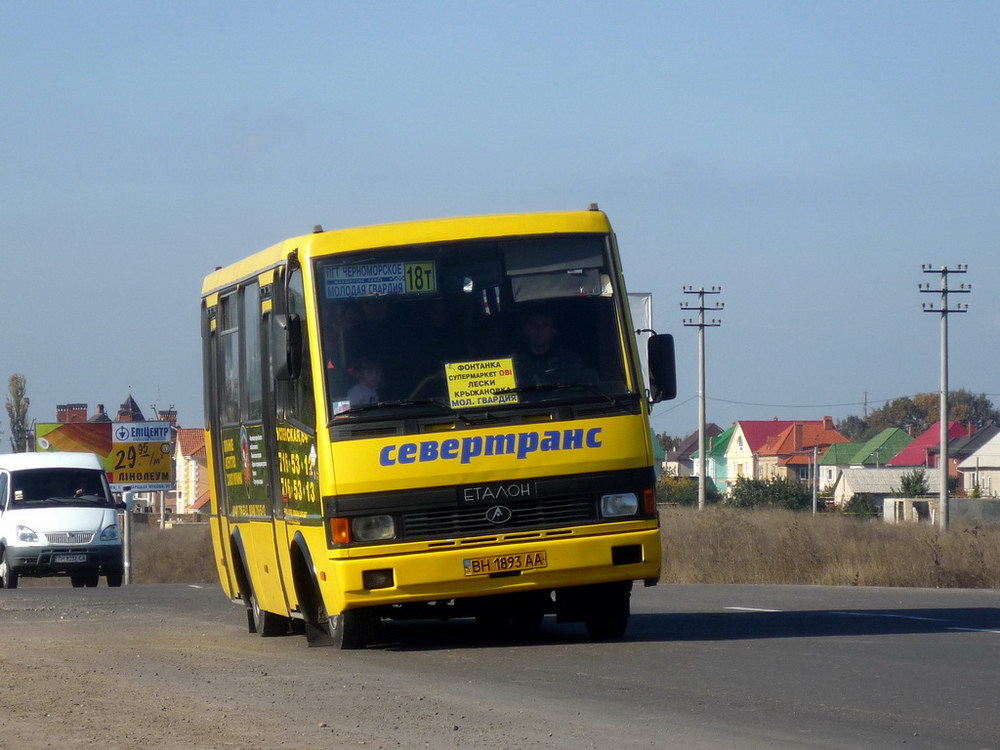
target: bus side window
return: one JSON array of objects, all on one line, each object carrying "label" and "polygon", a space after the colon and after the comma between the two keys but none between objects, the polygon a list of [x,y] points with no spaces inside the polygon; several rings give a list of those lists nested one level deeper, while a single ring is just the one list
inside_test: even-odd
[{"label": "bus side window", "polygon": [[238,424],[240,419],[240,371],[239,318],[237,312],[238,296],[234,293],[220,298],[220,325],[221,381],[218,402],[219,414],[222,424]]},{"label": "bus side window", "polygon": [[244,370],[246,379],[245,390],[247,395],[246,414],[246,422],[261,422],[263,412],[262,403],[262,371],[260,334],[261,320],[260,289],[258,283],[254,282],[243,288],[243,322],[245,366]]},{"label": "bus side window", "polygon": [[[315,402],[309,343],[310,340],[301,269],[295,268],[288,279],[286,307],[288,313],[298,315],[301,322],[302,357],[300,374],[297,379],[290,381],[276,381],[278,404],[279,418],[291,419],[311,431],[315,429],[316,419]],[[274,352],[273,345],[270,350]]]}]

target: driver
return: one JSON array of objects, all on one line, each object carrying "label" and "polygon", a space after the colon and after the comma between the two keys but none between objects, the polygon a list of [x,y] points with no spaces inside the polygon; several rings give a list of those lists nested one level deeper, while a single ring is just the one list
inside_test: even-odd
[{"label": "driver", "polygon": [[519,385],[565,384],[588,384],[596,381],[596,372],[585,365],[579,354],[557,343],[558,331],[553,315],[544,311],[533,311],[524,318],[522,326],[523,346],[517,357],[517,376]]}]

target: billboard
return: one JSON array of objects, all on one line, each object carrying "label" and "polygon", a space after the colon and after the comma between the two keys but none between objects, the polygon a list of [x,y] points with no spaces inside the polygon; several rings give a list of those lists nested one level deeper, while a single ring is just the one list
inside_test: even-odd
[{"label": "billboard", "polygon": [[35,450],[40,452],[53,451],[90,452],[97,454],[106,470],[112,490],[118,492],[128,487],[138,491],[172,490],[174,486],[172,452],[173,433],[170,422],[115,422],[89,423],[36,423]]}]

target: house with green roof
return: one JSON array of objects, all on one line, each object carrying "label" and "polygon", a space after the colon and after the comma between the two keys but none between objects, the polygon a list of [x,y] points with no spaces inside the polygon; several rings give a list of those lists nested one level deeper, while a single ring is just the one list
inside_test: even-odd
[{"label": "house with green roof", "polygon": [[864,443],[853,443],[835,444],[820,458],[820,489],[829,489],[836,485],[845,469],[883,468],[885,464],[913,441],[911,436],[899,428],[887,428]]},{"label": "house with green roof", "polygon": [[[706,477],[712,481],[719,492],[726,492],[728,477],[726,454],[730,441],[737,426],[734,424],[717,436],[710,439],[706,454]],[[691,455],[694,466],[694,476],[698,476],[699,460],[698,462],[699,451],[695,450]]]},{"label": "house with green roof", "polygon": [[853,459],[864,444],[860,443],[834,443],[825,451],[818,461],[819,487],[821,491],[832,488],[836,483],[844,469],[853,465]]},{"label": "house with green roof", "polygon": [[861,446],[858,451],[853,461],[853,465],[866,467],[870,466],[878,468],[885,465],[901,451],[912,443],[914,438],[900,428],[886,428]]}]

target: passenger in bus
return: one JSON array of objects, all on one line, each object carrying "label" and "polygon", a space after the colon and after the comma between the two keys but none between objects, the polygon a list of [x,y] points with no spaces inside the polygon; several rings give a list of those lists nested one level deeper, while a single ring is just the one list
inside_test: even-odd
[{"label": "passenger in bus", "polygon": [[553,315],[543,310],[535,310],[525,316],[522,323],[523,347],[516,357],[517,385],[522,386],[549,384],[587,384],[597,382],[597,373],[585,364],[579,354],[558,343],[558,330]]},{"label": "passenger in bus", "polygon": [[382,380],[382,366],[377,362],[367,358],[363,358],[350,370],[357,381],[349,390],[347,395],[351,408],[379,403],[378,388]]},{"label": "passenger in bus", "polygon": [[359,324],[361,320],[361,310],[356,302],[335,302],[324,305],[322,317],[322,338],[325,349],[324,356],[328,393],[337,396],[344,394],[352,385],[354,380],[351,376],[348,363],[357,358],[360,338]]}]

